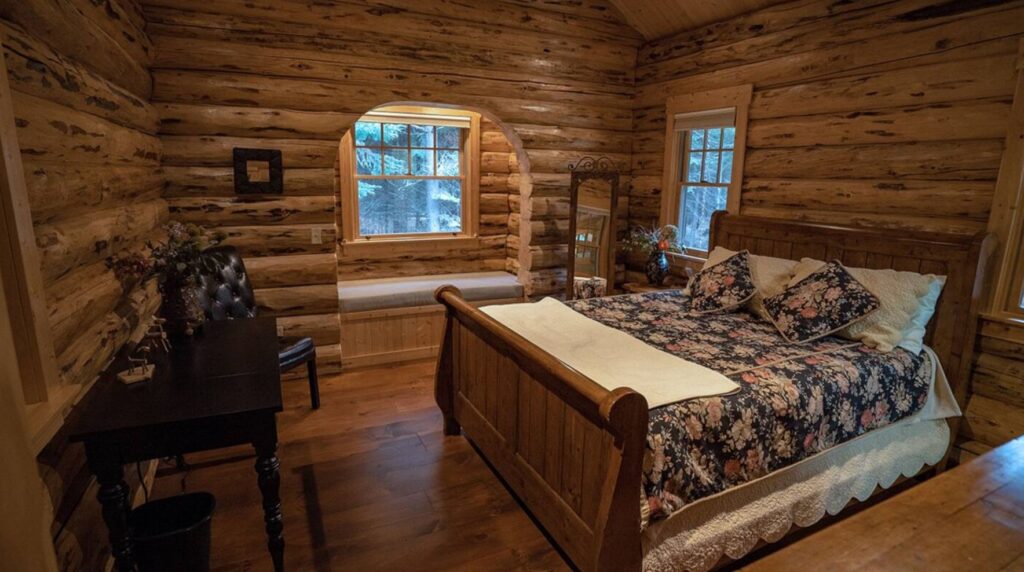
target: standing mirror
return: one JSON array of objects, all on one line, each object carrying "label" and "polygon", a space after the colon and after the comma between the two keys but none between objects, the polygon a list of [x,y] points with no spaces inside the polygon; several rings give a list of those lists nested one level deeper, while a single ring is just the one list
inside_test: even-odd
[{"label": "standing mirror", "polygon": [[585,157],[574,165],[570,165],[571,178],[570,189],[570,226],[566,299],[588,298],[606,295],[613,293],[615,267],[616,233],[616,213],[618,199],[619,173],[610,159],[603,157],[597,159]]}]

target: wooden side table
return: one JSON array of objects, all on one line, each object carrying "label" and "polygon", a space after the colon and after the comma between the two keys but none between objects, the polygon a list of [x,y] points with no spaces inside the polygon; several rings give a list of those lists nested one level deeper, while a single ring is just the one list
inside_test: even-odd
[{"label": "wooden side table", "polygon": [[677,284],[671,283],[667,285],[653,285],[643,282],[627,282],[622,285],[622,290],[628,293],[643,293],[670,290],[675,290],[684,288],[686,284]]}]

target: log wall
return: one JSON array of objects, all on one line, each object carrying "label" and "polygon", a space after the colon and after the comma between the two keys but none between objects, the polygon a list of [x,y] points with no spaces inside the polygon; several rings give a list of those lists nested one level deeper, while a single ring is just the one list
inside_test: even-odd
[{"label": "log wall", "polygon": [[[611,7],[603,1],[567,6],[504,1],[453,4],[445,0],[397,0],[384,9],[375,3],[254,0],[243,4],[226,0],[145,0],[145,13],[155,48],[153,99],[159,111],[172,213],[182,211],[184,198],[195,201],[194,220],[230,229],[248,257],[277,256],[282,265],[289,257],[321,255],[324,270],[331,264],[336,233],[329,211],[335,184],[332,174],[340,137],[365,111],[389,103],[449,104],[476,110],[507,128],[517,161],[506,161],[509,149],[495,139],[496,127],[485,127],[482,174],[481,250],[450,254],[456,268],[508,268],[518,272],[535,295],[559,291],[565,274],[553,269],[567,229],[567,210],[530,224],[535,212],[548,212],[551,199],[567,202],[567,164],[585,154],[608,153],[628,170],[634,64],[640,35],[608,17]],[[230,149],[235,146],[278,148],[284,153],[286,195],[273,208],[259,209],[243,221],[224,218],[230,211]],[[441,261],[426,262],[398,255],[392,260],[337,260],[345,276],[367,276],[383,270],[389,273],[436,273],[443,267]],[[302,283],[326,317],[331,280]],[[312,201],[324,209],[302,220],[277,219],[275,213]],[[288,281],[268,262],[252,276],[262,283]],[[323,244],[313,245],[308,238],[313,227],[323,232]],[[524,243],[537,245],[539,256],[525,257]]]},{"label": "log wall", "polygon": [[964,414],[964,421],[961,428],[961,456],[969,457],[980,454],[1024,434],[1024,327],[1007,323],[982,320],[975,355],[971,392]]},{"label": "log wall", "polygon": [[[152,45],[145,33],[141,10],[132,0],[68,0],[61,2],[21,0],[0,4],[0,34],[14,98],[14,112],[44,280],[62,387],[46,403],[59,413],[86,389],[143,318],[155,312],[160,300],[152,285],[125,291],[105,263],[105,257],[121,250],[141,247],[167,218],[167,205],[160,195],[165,181],[159,169],[162,144],[156,135],[158,116],[150,102]],[[82,447],[70,444],[60,430],[39,456],[40,472],[50,492],[55,514],[53,532],[59,563],[64,570],[102,569],[108,554],[93,481],[85,467]]]},{"label": "log wall", "polygon": [[658,215],[661,187],[665,97],[670,95],[753,83],[741,205],[742,214],[862,225],[972,233],[985,229],[1014,89],[1016,44],[1024,26],[1024,5],[1020,2],[936,4],[930,0],[836,2],[829,0],[804,0],[787,3],[644,45],[639,53],[633,149],[632,220],[648,224]]}]

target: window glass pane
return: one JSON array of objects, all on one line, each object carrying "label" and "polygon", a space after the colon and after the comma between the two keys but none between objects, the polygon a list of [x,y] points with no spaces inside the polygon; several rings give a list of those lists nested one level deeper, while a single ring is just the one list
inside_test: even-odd
[{"label": "window glass pane", "polygon": [[429,149],[413,149],[411,153],[411,175],[434,176],[434,151]]},{"label": "window glass pane", "polygon": [[692,152],[688,154],[688,161],[686,181],[689,182],[700,182],[701,174],[702,159],[703,153],[699,152]]},{"label": "window glass pane", "polygon": [[[460,176],[460,168],[459,151],[452,151],[442,150],[437,152],[437,176]],[[440,132],[437,137],[440,139]]]},{"label": "window glass pane", "polygon": [[684,247],[704,251],[708,250],[710,220],[713,212],[726,209],[727,187],[705,187],[683,186],[681,190],[680,213],[678,224],[681,234],[681,241]]},{"label": "window glass pane", "polygon": [[731,183],[731,174],[733,163],[733,151],[723,151],[721,154],[721,165],[720,169],[719,182],[724,183]]},{"label": "window glass pane", "polygon": [[460,146],[460,129],[456,127],[448,127],[438,126],[436,128],[437,148],[458,149]]},{"label": "window glass pane", "polygon": [[723,128],[723,132],[722,143],[723,148],[730,149],[734,148],[735,142],[735,128],[731,127],[726,127],[728,128]]},{"label": "window glass pane", "polygon": [[404,147],[408,146],[408,125],[404,124],[384,123],[383,130],[384,145],[392,147]]},{"label": "window glass pane", "polygon": [[358,180],[360,234],[365,235],[442,232],[459,232],[461,228],[461,182],[457,180],[415,179]]},{"label": "window glass pane", "polygon": [[704,135],[704,130],[691,130],[690,147],[692,149],[703,149],[705,136]]},{"label": "window glass pane", "polygon": [[411,145],[413,147],[427,148],[434,147],[434,126],[428,125],[410,125]]},{"label": "window glass pane", "polygon": [[382,166],[381,159],[381,153],[379,148],[356,148],[357,175],[381,175],[381,170]]},{"label": "window glass pane", "polygon": [[702,176],[703,181],[713,183],[718,182],[718,170],[719,152],[715,151],[716,152],[707,152],[704,159],[703,178]]},{"label": "window glass pane", "polygon": [[374,122],[357,122],[355,128],[355,144],[358,146],[371,146],[380,145],[381,141],[381,124]]},{"label": "window glass pane", "polygon": [[707,133],[706,144],[706,149],[719,149],[721,146],[721,139],[722,129],[709,129],[705,132]]},{"label": "window glass pane", "polygon": [[384,175],[405,175],[409,174],[409,153],[407,149],[384,149]]}]

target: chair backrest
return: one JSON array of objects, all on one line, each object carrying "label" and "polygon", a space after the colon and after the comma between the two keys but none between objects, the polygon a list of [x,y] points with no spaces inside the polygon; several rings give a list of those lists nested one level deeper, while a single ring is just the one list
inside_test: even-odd
[{"label": "chair backrest", "polygon": [[203,252],[200,277],[197,292],[200,304],[208,320],[218,320],[255,317],[258,313],[252,286],[250,282],[242,259],[235,247],[222,245],[209,248]]}]

